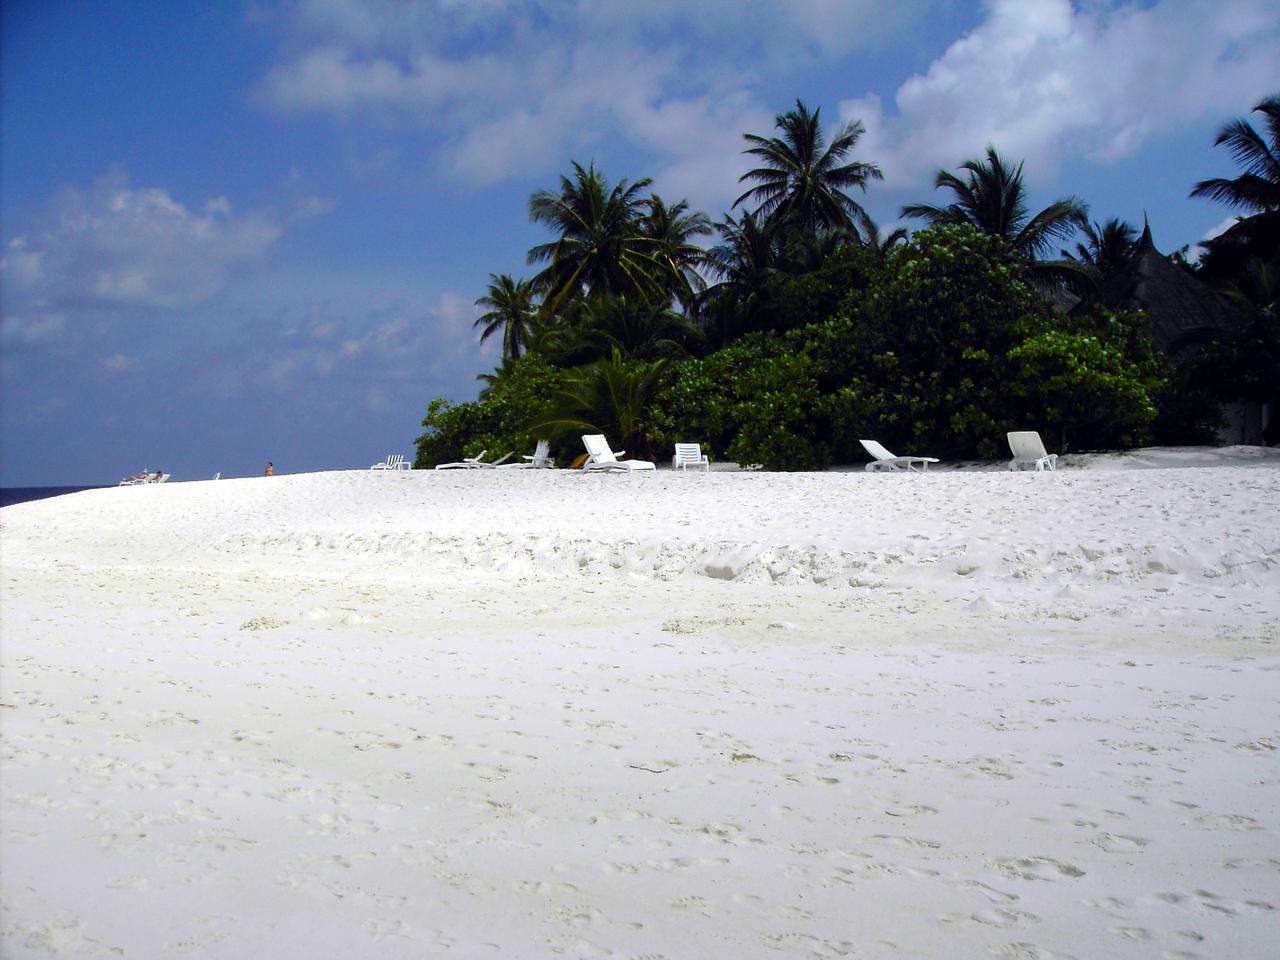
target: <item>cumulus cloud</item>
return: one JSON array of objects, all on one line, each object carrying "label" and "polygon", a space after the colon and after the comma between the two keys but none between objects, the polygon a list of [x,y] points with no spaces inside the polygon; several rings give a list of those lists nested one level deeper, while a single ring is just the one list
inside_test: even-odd
[{"label": "cumulus cloud", "polygon": [[57,338],[66,329],[66,316],[59,312],[14,313],[6,312],[0,320],[0,343],[8,349],[21,346],[32,347]]},{"label": "cumulus cloud", "polygon": [[[472,323],[478,312],[471,299],[447,290],[431,301],[389,303],[359,310],[325,300],[285,314],[246,317],[233,339],[219,348],[202,351],[198,365],[189,372],[195,389],[225,399],[271,396],[309,396],[319,408],[339,407],[347,397],[396,398],[403,405],[421,403],[424,382],[452,397],[475,394],[474,372],[485,364]],[[379,400],[368,407],[370,412],[382,411]]]},{"label": "cumulus cloud", "polygon": [[618,143],[646,152],[660,189],[705,207],[730,200],[741,162],[742,131],[771,128],[773,111],[763,108],[751,92],[763,79],[884,43],[944,0],[905,0],[891,5],[872,0],[758,0],[745,17],[739,0],[648,0],[644,3],[603,4],[588,0],[544,0],[537,2],[438,0],[410,5],[393,0],[302,0],[287,9],[288,54],[261,80],[260,97],[275,110],[326,113],[346,121],[412,126],[439,138],[439,165],[459,181],[484,184],[562,168],[568,156],[588,160]]},{"label": "cumulus cloud", "polygon": [[175,308],[198,304],[221,290],[235,273],[261,262],[283,231],[280,224],[261,214],[236,215],[226,197],[214,197],[192,210],[161,188],[132,187],[123,173],[115,171],[97,180],[89,190],[67,187],[53,199],[34,230],[11,239],[0,266],[8,292],[42,308],[109,307]]},{"label": "cumulus cloud", "polygon": [[109,373],[116,374],[121,374],[135,372],[140,369],[140,363],[137,358],[116,352],[100,360],[100,366]]},{"label": "cumulus cloud", "polygon": [[951,168],[993,143],[1007,159],[1021,159],[1050,177],[1065,160],[1076,155],[1106,163],[1132,154],[1148,139],[1202,117],[1237,110],[1280,83],[1280,9],[1265,0],[1163,0],[1149,5],[1092,3],[1077,8],[1068,0],[988,0],[985,22],[949,47],[925,72],[911,77],[898,88],[890,111],[876,95],[852,98],[839,105],[844,119],[861,119],[868,128],[860,152],[882,165],[889,187],[916,183],[938,168]]}]

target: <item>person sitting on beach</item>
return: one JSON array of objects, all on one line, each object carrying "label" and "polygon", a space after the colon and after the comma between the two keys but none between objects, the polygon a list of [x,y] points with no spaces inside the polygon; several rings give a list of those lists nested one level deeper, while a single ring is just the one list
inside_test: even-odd
[{"label": "person sitting on beach", "polygon": [[272,462],[268,462],[264,472],[264,476],[274,476],[274,466]]},{"label": "person sitting on beach", "polygon": [[153,477],[151,478],[151,482],[157,483],[161,482],[163,474],[161,470],[158,469],[155,473]]}]

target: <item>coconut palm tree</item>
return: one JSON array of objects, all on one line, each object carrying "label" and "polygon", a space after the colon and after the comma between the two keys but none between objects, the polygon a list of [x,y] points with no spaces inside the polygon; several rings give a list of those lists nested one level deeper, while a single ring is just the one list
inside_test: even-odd
[{"label": "coconut palm tree", "polygon": [[882,237],[880,227],[865,211],[860,218],[860,224],[863,244],[881,260],[894,245],[907,241],[908,233],[905,227],[899,226]]},{"label": "coconut palm tree", "polygon": [[1091,268],[1104,280],[1113,276],[1126,266],[1136,250],[1138,239],[1136,228],[1119,218],[1112,218],[1104,224],[1093,223],[1084,225],[1085,242],[1076,244],[1076,253],[1061,250],[1063,257]]},{"label": "coconut palm tree", "polygon": [[525,280],[516,281],[509,274],[490,274],[490,281],[487,294],[475,301],[475,305],[488,308],[474,323],[475,328],[483,326],[481,342],[502,330],[502,356],[504,363],[514,362],[528,346],[537,308],[532,281]]},{"label": "coconut palm tree", "polygon": [[721,345],[750,330],[767,326],[771,293],[784,276],[784,256],[778,241],[778,228],[745,211],[736,221],[730,214],[716,227],[723,241],[708,252],[708,270],[720,280],[706,290],[696,306],[704,330],[710,343]]},{"label": "coconut palm tree", "polygon": [[1216,178],[1198,182],[1190,196],[1204,196],[1250,213],[1219,236],[1205,243],[1206,251],[1200,262],[1201,274],[1210,279],[1225,283],[1240,273],[1251,259],[1270,260],[1280,248],[1280,94],[1263,99],[1252,111],[1263,115],[1266,131],[1266,138],[1243,119],[1237,119],[1227,124],[1220,132],[1215,145],[1226,145],[1244,172],[1234,179]]},{"label": "coconut palm tree", "polygon": [[1205,197],[1255,214],[1280,210],[1280,94],[1263,99],[1252,111],[1263,115],[1267,131],[1266,139],[1243,119],[1232,120],[1220,132],[1214,146],[1226,145],[1244,172],[1234,179],[1214,178],[1197,183],[1190,195],[1194,197]]},{"label": "coconut palm tree", "polygon": [[666,306],[648,303],[624,296],[591,299],[583,302],[578,328],[581,332],[580,344],[602,359],[617,351],[623,359],[654,359],[662,357],[676,358],[688,355],[702,341],[700,331],[683,316]]},{"label": "coconut palm tree", "polygon": [[843,229],[855,231],[863,208],[846,193],[851,188],[866,189],[867,180],[879,180],[884,177],[877,164],[864,162],[845,162],[865,130],[860,120],[839,127],[828,145],[821,127],[819,107],[811,113],[803,102],[797,99],[796,108],[776,117],[775,123],[782,136],[770,138],[748,133],[743,136],[752,146],[744,152],[758,158],[761,165],[742,175],[738,180],[756,183],[733,203],[734,208],[748,201],[756,205],[755,214],[770,220],[790,220],[804,235],[811,236],[823,230]]},{"label": "coconut palm tree", "polygon": [[574,178],[561,177],[559,192],[537,191],[529,200],[530,218],[551,228],[558,238],[530,249],[527,262],[548,264],[534,279],[535,287],[544,293],[543,312],[556,313],[569,296],[588,293],[598,295],[626,294],[657,302],[670,297],[660,281],[661,265],[655,254],[655,241],[641,232],[640,225],[647,201],[640,193],[652,183],[646,178],[630,184],[625,178],[611,187],[592,162],[586,169],[574,161]]},{"label": "coconut palm tree", "polygon": [[1087,206],[1076,197],[1061,198],[1032,216],[1028,215],[1027,198],[1022,177],[1022,163],[1015,168],[1004,162],[992,146],[988,146],[985,160],[969,159],[959,165],[969,175],[965,179],[941,169],[935,178],[935,189],[946,188],[953,192],[956,201],[946,206],[915,204],[902,207],[903,216],[922,218],[933,224],[969,224],[984,232],[1001,238],[1014,256],[1030,261],[1038,259],[1051,250],[1053,246],[1087,224]]},{"label": "coconut palm tree", "polygon": [[669,206],[655,193],[646,200],[647,210],[639,224],[640,234],[653,241],[652,256],[657,260],[677,299],[687,307],[705,287],[706,283],[699,268],[706,264],[707,251],[693,242],[695,238],[712,234],[713,228],[710,219],[702,212],[690,212],[687,201],[682,200]]},{"label": "coconut palm tree", "polygon": [[531,433],[555,439],[577,433],[602,433],[630,452],[648,449],[644,433],[644,413],[664,374],[668,361],[662,358],[649,363],[625,360],[615,349],[610,357],[578,368],[566,375],[551,401],[545,420],[531,427]]}]

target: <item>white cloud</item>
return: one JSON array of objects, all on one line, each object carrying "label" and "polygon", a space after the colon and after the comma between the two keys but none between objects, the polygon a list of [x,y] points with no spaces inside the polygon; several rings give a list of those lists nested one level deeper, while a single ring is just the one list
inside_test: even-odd
[{"label": "white cloud", "polygon": [[210,392],[224,399],[255,396],[315,396],[317,404],[344,397],[392,396],[421,403],[422,383],[444,385],[454,395],[474,392],[474,371],[486,366],[471,325],[478,311],[470,299],[448,290],[430,302],[396,302],[356,311],[335,302],[323,301],[304,307],[297,316],[258,316],[244,321],[235,344],[222,355],[202,355],[192,374],[197,390]]},{"label": "white cloud", "polygon": [[38,312],[34,314],[16,314],[7,312],[0,319],[0,343],[7,347],[36,345],[57,338],[66,329],[66,316],[58,312]]},{"label": "white cloud", "polygon": [[1188,121],[1241,109],[1280,84],[1280,8],[1263,0],[1165,0],[1149,5],[1094,3],[1077,10],[1069,0],[988,0],[986,21],[952,45],[923,73],[911,77],[897,89],[893,114],[873,95],[842,102],[842,117],[863,120],[869,131],[860,145],[861,154],[881,164],[889,187],[917,183],[939,168],[951,168],[993,143],[1006,159],[1021,160],[1048,177],[1072,155],[1105,162],[1130,155],[1150,137],[1185,125]]},{"label": "white cloud", "polygon": [[127,356],[121,353],[115,353],[101,359],[100,364],[103,369],[110,373],[117,374],[134,372],[140,369],[140,363],[136,357]]},{"label": "white cloud", "polygon": [[1201,237],[1201,242],[1209,241],[1219,236],[1238,223],[1241,218],[1237,215],[1233,214],[1207,230]]},{"label": "white cloud", "polygon": [[189,209],[161,188],[136,188],[117,170],[99,179],[90,189],[64,188],[50,203],[38,228],[11,241],[0,268],[9,291],[40,307],[125,306],[168,308],[188,306],[204,301],[222,289],[234,273],[259,263],[282,234],[281,226],[266,216],[255,214],[236,216],[227,198],[213,197],[198,211]]},{"label": "white cloud", "polygon": [[[410,127],[428,132],[441,143],[435,159],[458,180],[482,185],[562,169],[568,159],[589,160],[623,146],[647,152],[661,189],[703,207],[727,204],[742,168],[742,131],[771,128],[773,113],[749,93],[767,77],[799,72],[849,52],[881,45],[945,0],[757,0],[746,13],[738,0],[647,0],[643,3],[600,3],[593,0],[543,0],[536,2],[438,0],[408,5],[396,0],[302,0],[289,10],[287,55],[261,80],[262,101],[279,110],[329,113],[348,122]],[[605,170],[611,177],[641,173]]]}]

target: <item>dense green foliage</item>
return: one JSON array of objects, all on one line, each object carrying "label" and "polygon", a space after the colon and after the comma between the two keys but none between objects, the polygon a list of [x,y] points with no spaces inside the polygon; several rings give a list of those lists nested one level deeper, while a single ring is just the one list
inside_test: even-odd
[{"label": "dense green foliage", "polygon": [[[1238,330],[1225,331],[1176,370],[1153,348],[1145,316],[1096,310],[1084,315],[1061,314],[1044,294],[1051,284],[1100,281],[1124,268],[1134,249],[1134,228],[1118,220],[1089,224],[1085,205],[1069,196],[1032,215],[1018,166],[1007,164],[995,150],[960,165],[965,178],[941,171],[937,183],[955,196],[949,207],[909,206],[904,211],[932,223],[908,238],[901,229],[884,236],[846,191],[881,178],[875,163],[851,160],[862,125],[847,123],[826,139],[817,112],[798,105],[777,118],[778,136],[744,135],[757,166],[742,177],[754,185],[736,202],[759,204],[715,225],[704,215],[646,192],[649,180],[611,182],[593,165],[575,165],[556,191],[538,191],[528,202],[531,219],[550,228],[554,238],[531,249],[528,260],[543,267],[530,281],[493,273],[477,324],[484,337],[502,334],[502,361],[476,402],[431,401],[415,461],[420,468],[478,453],[520,453],[545,437],[562,464],[580,453],[580,433],[602,433],[633,456],[662,460],[673,442],[698,440],[711,455],[771,469],[814,469],[866,459],[858,440],[876,438],[895,450],[953,459],[1001,457],[1009,429],[1036,429],[1058,451],[1210,439],[1219,398],[1231,392],[1266,400],[1280,380],[1274,262],[1233,260],[1225,290],[1245,307]],[[1254,249],[1276,215],[1267,143],[1239,121],[1222,134],[1247,173],[1234,181],[1205,181],[1196,192],[1258,210],[1247,233]],[[1040,259],[1077,229],[1084,237],[1064,262]],[[704,251],[695,241],[715,229],[720,241]],[[1274,123],[1275,97],[1259,106]]]},{"label": "dense green foliage", "polygon": [[537,440],[529,429],[542,415],[547,406],[547,399],[558,386],[564,374],[537,354],[529,354],[508,365],[477,401],[453,405],[442,399],[432,400],[422,424],[428,430],[416,440],[415,469],[421,469],[488,451],[488,459],[510,452],[517,463],[524,453],[532,451]]}]

